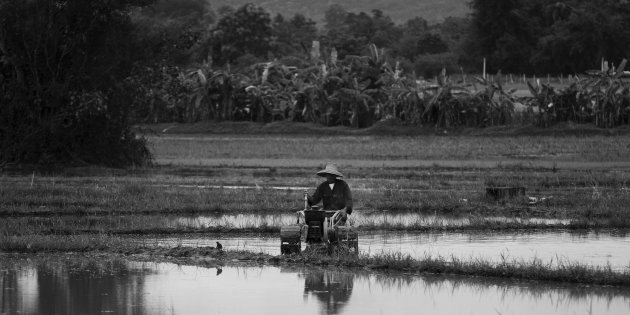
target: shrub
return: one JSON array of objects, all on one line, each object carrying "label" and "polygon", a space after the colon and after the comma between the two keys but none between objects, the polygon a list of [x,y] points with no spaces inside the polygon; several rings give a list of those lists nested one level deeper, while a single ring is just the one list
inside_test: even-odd
[{"label": "shrub", "polygon": [[459,73],[459,68],[457,62],[457,57],[452,53],[441,53],[435,54],[421,55],[417,56],[414,61],[414,70],[417,72],[415,73],[422,76],[425,78],[431,78],[437,76],[445,67],[448,73]]}]

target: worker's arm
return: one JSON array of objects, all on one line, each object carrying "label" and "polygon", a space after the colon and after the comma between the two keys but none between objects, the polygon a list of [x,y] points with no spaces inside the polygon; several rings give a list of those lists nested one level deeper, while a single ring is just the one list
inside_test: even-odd
[{"label": "worker's arm", "polygon": [[309,206],[319,203],[322,200],[321,185],[319,185],[316,190],[312,196],[308,196],[308,202]]},{"label": "worker's arm", "polygon": [[351,192],[349,186],[346,184],[345,183],[344,188],[345,208],[345,213],[350,214],[352,213],[353,208],[353,204]]}]

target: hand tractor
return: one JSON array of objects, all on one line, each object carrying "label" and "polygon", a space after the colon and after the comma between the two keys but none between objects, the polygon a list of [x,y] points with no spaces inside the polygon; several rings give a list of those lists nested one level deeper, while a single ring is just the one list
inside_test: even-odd
[{"label": "hand tractor", "polygon": [[328,253],[332,253],[335,249],[351,251],[358,254],[358,235],[355,229],[347,226],[341,225],[336,211],[326,210],[321,210],[316,206],[309,206],[306,192],[305,194],[305,209],[297,212],[297,223],[294,225],[286,225],[281,227],[281,254],[286,254],[301,253],[301,246],[303,241],[306,245],[306,251],[314,250]]}]

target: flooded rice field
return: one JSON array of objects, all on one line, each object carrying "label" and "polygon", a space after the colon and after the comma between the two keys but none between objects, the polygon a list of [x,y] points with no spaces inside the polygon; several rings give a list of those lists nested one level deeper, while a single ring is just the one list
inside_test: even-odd
[{"label": "flooded rice field", "polygon": [[0,255],[1,268],[0,273],[0,314],[93,314],[102,313],[125,314],[536,314],[626,314],[630,308],[630,288],[616,287],[569,285],[543,282],[506,280],[471,277],[428,275],[419,276],[389,275],[314,268],[230,266],[209,268],[177,265],[169,263],[149,263],[102,259],[89,259],[72,256],[35,257],[20,255],[14,256]]},{"label": "flooded rice field", "polygon": [[[355,226],[360,233],[359,250],[368,255],[396,254],[421,259],[427,256],[471,260],[480,259],[493,262],[518,260],[531,262],[534,258],[553,266],[559,263],[575,262],[621,270],[630,270],[630,231],[625,230],[573,231],[566,229],[518,230],[502,229],[498,231],[439,231],[440,227],[465,227],[473,223],[470,218],[437,216],[414,213],[391,213],[382,212],[359,212],[350,216],[349,224]],[[279,233],[270,231],[283,225],[296,224],[295,214],[271,214],[265,215],[249,214],[217,215],[198,216],[170,216],[166,215],[128,216],[39,217],[9,218],[0,222],[0,228],[5,224],[27,234],[29,228],[46,229],[50,228],[59,231],[89,231],[94,232],[119,231],[131,240],[151,246],[215,246],[218,240],[227,249],[254,251],[275,255],[280,254]],[[504,218],[500,217],[483,218],[485,222],[530,224],[534,227],[548,225],[561,226],[571,222],[564,220]],[[421,233],[416,230],[424,227],[436,227],[438,231]],[[219,234],[222,228],[242,230],[238,233]],[[155,234],[164,231],[169,234]]]},{"label": "flooded rice field", "polygon": [[[534,259],[539,259],[542,263],[554,266],[575,262],[596,266],[609,267],[618,271],[630,271],[630,237],[627,233],[611,232],[594,232],[547,231],[543,232],[486,232],[464,233],[443,232],[435,233],[389,233],[379,232],[361,233],[359,237],[359,251],[369,255],[394,254],[408,255],[414,258],[421,259],[427,256],[449,258],[453,257],[465,260],[474,260],[479,259],[492,262],[513,261],[525,261],[530,262]],[[134,240],[153,246],[214,246],[218,240],[226,249],[260,252],[275,255],[280,255],[280,243],[278,235],[250,236],[200,235],[168,236],[161,237],[147,236]]]}]

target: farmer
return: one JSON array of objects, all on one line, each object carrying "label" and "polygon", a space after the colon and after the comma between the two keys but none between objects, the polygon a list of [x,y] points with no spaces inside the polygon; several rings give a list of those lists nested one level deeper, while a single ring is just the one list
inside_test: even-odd
[{"label": "farmer", "polygon": [[326,181],[320,184],[313,195],[308,197],[308,204],[313,205],[323,201],[323,210],[338,210],[334,216],[336,225],[345,225],[347,219],[347,215],[351,214],[353,208],[351,192],[347,183],[340,178],[344,177],[335,164],[327,164],[324,170],[317,172],[318,175],[326,178]]}]

